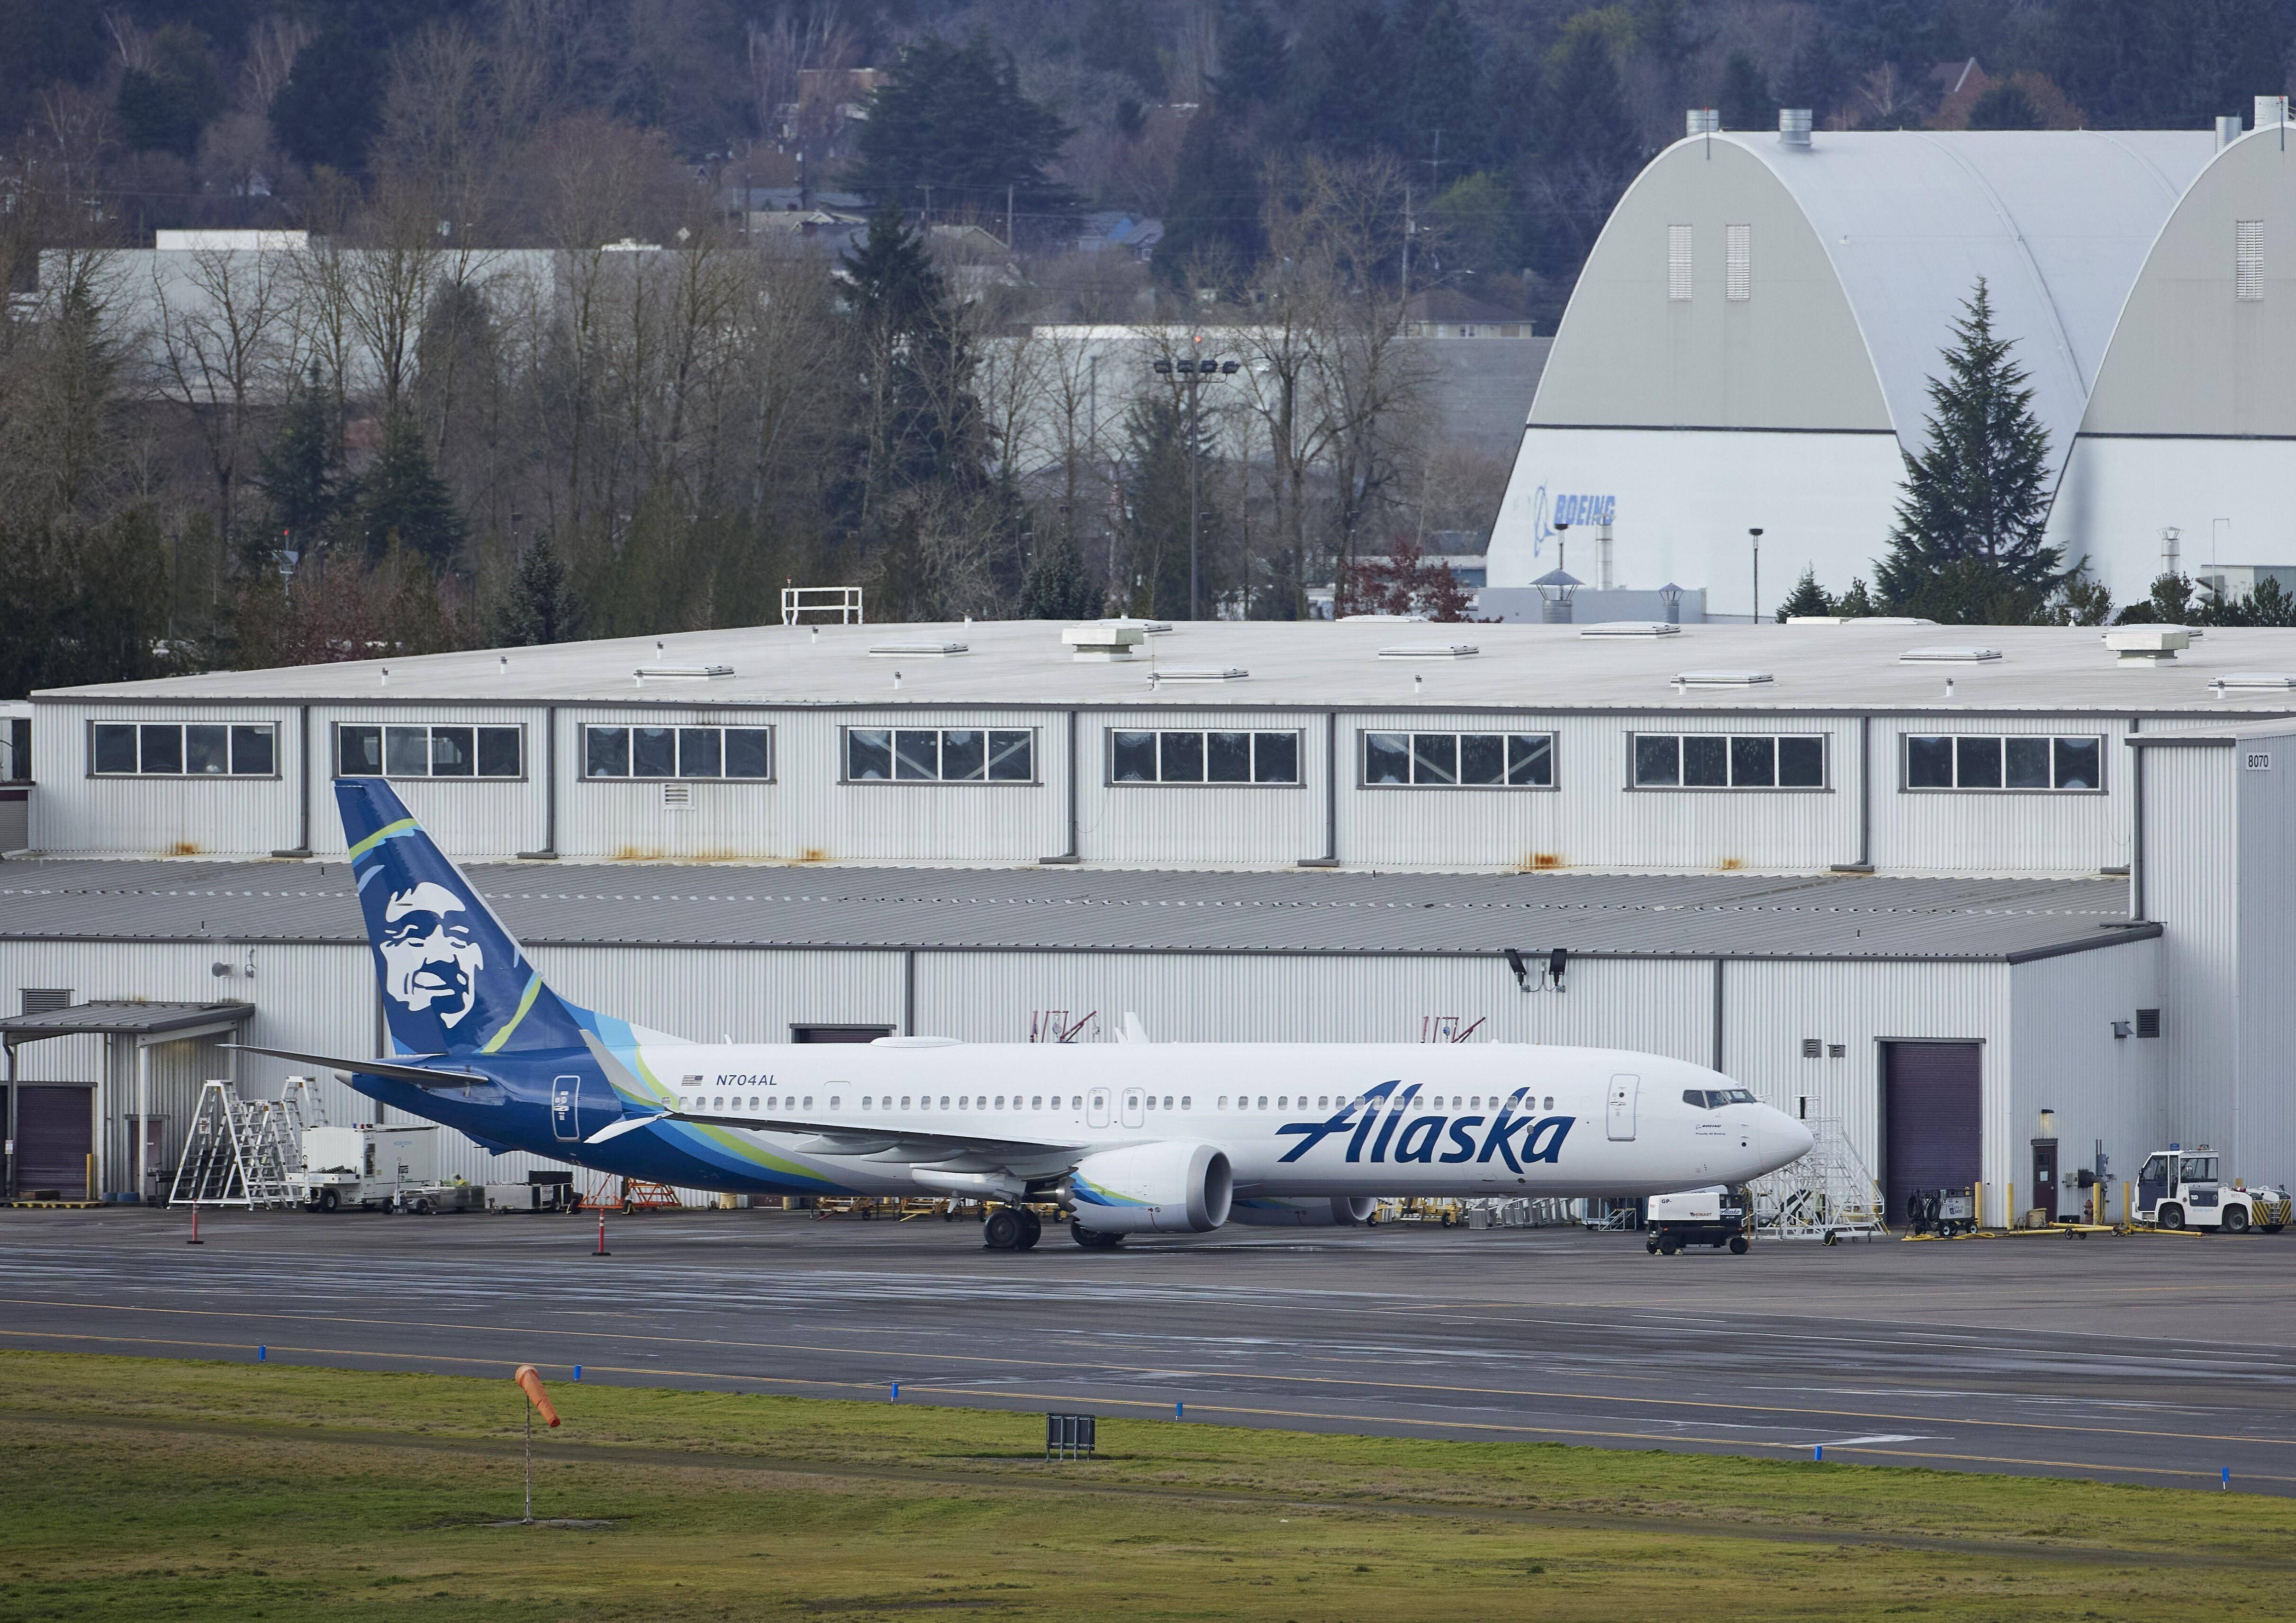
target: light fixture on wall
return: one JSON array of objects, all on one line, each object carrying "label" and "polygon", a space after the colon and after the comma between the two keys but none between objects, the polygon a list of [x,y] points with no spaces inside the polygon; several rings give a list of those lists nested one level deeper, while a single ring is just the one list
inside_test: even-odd
[{"label": "light fixture on wall", "polygon": [[2052,1108],[2043,1107],[2039,1112],[2039,1136],[2045,1139],[2054,1139],[2056,1135],[2056,1113]]}]

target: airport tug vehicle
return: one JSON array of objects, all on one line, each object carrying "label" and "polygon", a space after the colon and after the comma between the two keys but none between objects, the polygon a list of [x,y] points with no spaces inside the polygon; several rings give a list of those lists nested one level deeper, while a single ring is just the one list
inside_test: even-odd
[{"label": "airport tug vehicle", "polygon": [[2218,1156],[2205,1143],[2188,1152],[2174,1144],[2146,1158],[2139,1170],[2134,1215],[2137,1220],[2162,1229],[2193,1229],[2237,1234],[2254,1228],[2267,1234],[2279,1234],[2291,1221],[2291,1200],[2286,1191],[2260,1186],[2251,1190],[2239,1179],[2227,1187],[2221,1182]]},{"label": "airport tug vehicle", "polygon": [[1649,1197],[1646,1210],[1646,1251],[1654,1255],[1676,1256],[1685,1245],[1704,1245],[1742,1255],[1749,1250],[1748,1223],[1749,1202],[1744,1191],[1718,1186]]}]

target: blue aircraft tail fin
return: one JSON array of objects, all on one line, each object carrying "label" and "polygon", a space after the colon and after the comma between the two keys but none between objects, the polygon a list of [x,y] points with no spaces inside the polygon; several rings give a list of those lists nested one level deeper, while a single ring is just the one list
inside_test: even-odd
[{"label": "blue aircraft tail fin", "polygon": [[563,1003],[545,985],[513,937],[381,778],[340,778],[334,786],[393,1044],[400,1053],[465,1054],[580,1046],[588,1012]]}]

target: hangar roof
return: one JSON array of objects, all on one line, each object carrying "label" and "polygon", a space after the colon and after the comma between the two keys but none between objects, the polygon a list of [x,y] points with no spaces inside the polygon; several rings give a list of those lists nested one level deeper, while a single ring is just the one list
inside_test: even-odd
[{"label": "hangar roof", "polygon": [[[45,691],[38,700],[134,703],[139,710],[208,703],[347,702],[362,706],[505,703],[657,707],[749,706],[1109,708],[1589,711],[2103,714],[2260,717],[2296,712],[2296,689],[2210,688],[2212,679],[2296,672],[2296,629],[2214,627],[2176,659],[2157,664],[2119,660],[2094,628],[1885,624],[1687,626],[1669,636],[1580,635],[1586,626],[1189,621],[1150,639],[1153,657],[1111,664],[1076,663],[1053,622],[1001,621],[959,625],[865,627],[734,628],[636,638],[195,676]],[[1769,682],[1675,688],[1679,674],[1767,672]],[[639,666],[729,667],[719,677],[636,679]],[[1996,660],[1906,660],[1907,653],[1983,647],[2000,653]],[[969,651],[957,656],[871,651],[954,643]],[[1465,657],[1393,657],[1393,651],[1440,652],[1456,645],[1480,651]],[[1182,673],[1248,672],[1230,680],[1181,680]]]},{"label": "hangar roof", "polygon": [[[1505,949],[1636,957],[2021,961],[2157,935],[2158,925],[2130,923],[2127,881],[1928,878],[1833,874],[1390,874],[1372,873],[1199,873],[1165,871],[890,869],[654,864],[594,865],[474,865],[469,877],[527,945],[1281,954],[1494,955]],[[37,860],[0,864],[0,939],[351,944],[365,937],[345,863]]]},{"label": "hangar roof", "polygon": [[1976,278],[1987,278],[1998,331],[2020,339],[2014,358],[2026,367],[2058,461],[2068,452],[2120,310],[2159,231],[2217,148],[2210,131],[1818,132],[1806,149],[1785,145],[1774,133],[1717,135],[1758,157],[1795,197],[1834,264],[1870,351],[1902,443],[1923,442],[1929,382]]}]

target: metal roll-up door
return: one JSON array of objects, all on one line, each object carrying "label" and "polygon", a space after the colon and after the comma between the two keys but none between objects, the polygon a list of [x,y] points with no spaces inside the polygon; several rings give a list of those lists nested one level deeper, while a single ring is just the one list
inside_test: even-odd
[{"label": "metal roll-up door", "polygon": [[1883,1184],[1890,1224],[1903,1225],[1906,1197],[1915,1189],[1965,1188],[1981,1176],[1981,1045],[1975,1043],[1898,1043],[1885,1044],[1884,1093]]},{"label": "metal roll-up door", "polygon": [[92,1150],[91,1090],[84,1086],[48,1086],[20,1084],[17,1105],[17,1188],[20,1192],[52,1188],[67,1199],[83,1199],[86,1192],[86,1158]]}]

